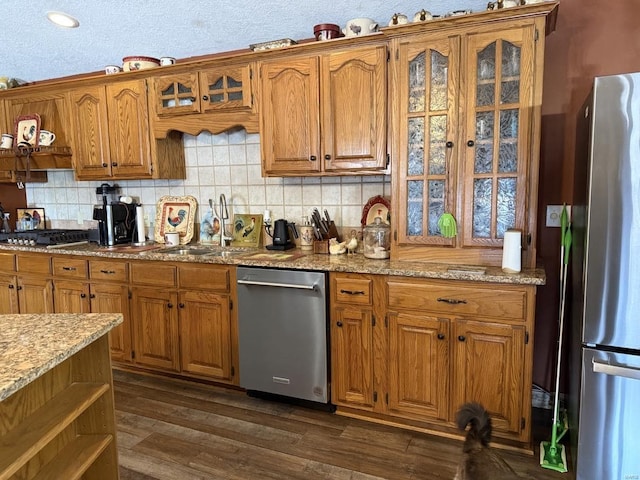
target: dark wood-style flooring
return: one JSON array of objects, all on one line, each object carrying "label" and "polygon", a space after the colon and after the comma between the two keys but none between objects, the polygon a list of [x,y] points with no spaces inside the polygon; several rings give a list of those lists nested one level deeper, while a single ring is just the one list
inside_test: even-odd
[{"label": "dark wood-style flooring", "polygon": [[[200,384],[114,371],[114,384],[120,470],[121,480],[190,480],[194,479],[247,480],[277,479],[282,480],[384,480],[453,479],[462,442],[366,422],[312,409],[250,397],[243,392]],[[501,451],[502,455],[523,478],[542,480],[551,479],[568,479],[568,475],[542,469],[537,456]]]}]

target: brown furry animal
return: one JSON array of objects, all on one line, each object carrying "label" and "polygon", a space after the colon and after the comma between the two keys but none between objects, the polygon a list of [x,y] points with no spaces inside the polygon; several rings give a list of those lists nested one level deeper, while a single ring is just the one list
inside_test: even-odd
[{"label": "brown furry animal", "polygon": [[492,432],[491,419],[485,408],[477,402],[463,404],[456,414],[456,422],[459,429],[463,431],[469,426],[463,447],[463,457],[458,467],[455,480],[503,480],[519,478],[513,469],[495,452],[489,446]]}]

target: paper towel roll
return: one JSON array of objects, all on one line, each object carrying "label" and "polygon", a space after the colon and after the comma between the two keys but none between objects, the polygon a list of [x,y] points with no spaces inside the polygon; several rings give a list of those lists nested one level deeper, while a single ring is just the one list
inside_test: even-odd
[{"label": "paper towel roll", "polygon": [[510,230],[505,231],[503,247],[502,270],[506,273],[517,273],[521,271],[521,232],[518,230]]},{"label": "paper towel roll", "polygon": [[145,234],[145,228],[143,208],[142,205],[136,205],[136,228],[137,234],[136,243],[144,243],[146,239]]}]

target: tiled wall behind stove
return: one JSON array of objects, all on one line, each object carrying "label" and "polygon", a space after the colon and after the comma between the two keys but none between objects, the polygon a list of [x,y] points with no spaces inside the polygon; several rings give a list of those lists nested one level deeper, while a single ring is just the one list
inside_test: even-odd
[{"label": "tiled wall behind stove", "polygon": [[[217,203],[220,194],[225,194],[231,217],[236,213],[262,213],[267,208],[271,210],[273,219],[282,218],[297,222],[313,208],[327,209],[338,226],[360,226],[362,208],[369,198],[378,195],[391,196],[390,176],[366,176],[261,178],[259,134],[247,134],[244,129],[214,135],[204,132],[197,136],[185,135],[184,140],[187,173],[185,180],[140,180],[115,182],[120,188],[120,194],[140,199],[150,223],[154,222],[156,202],[164,195],[193,195],[198,201],[197,223],[208,209],[208,200],[212,199]],[[102,182],[94,181],[76,181],[72,170],[49,171],[49,182],[41,184],[26,184],[28,207],[43,207],[48,221],[46,226],[56,228],[86,228],[93,225],[92,218],[93,205],[97,202],[96,189]]]}]

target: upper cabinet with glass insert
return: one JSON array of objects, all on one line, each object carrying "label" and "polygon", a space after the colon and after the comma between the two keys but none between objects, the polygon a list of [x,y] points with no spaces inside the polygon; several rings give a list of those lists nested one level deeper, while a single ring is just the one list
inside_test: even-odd
[{"label": "upper cabinet with glass insert", "polygon": [[249,65],[213,68],[194,72],[189,72],[153,77],[153,100],[155,104],[155,111],[158,116],[169,116],[218,111],[234,111],[251,110],[253,103],[250,78],[251,70]]},{"label": "upper cabinet with glass insert", "polygon": [[555,4],[547,9],[536,10],[536,14],[520,18],[507,18],[489,23],[480,20],[426,34],[406,35],[393,41],[392,66],[392,97],[395,103],[395,140],[392,157],[394,242],[391,255],[397,259],[439,261],[455,264],[501,265],[504,234],[509,228],[522,231],[523,266],[535,266],[535,246],[537,194],[545,19]]}]

